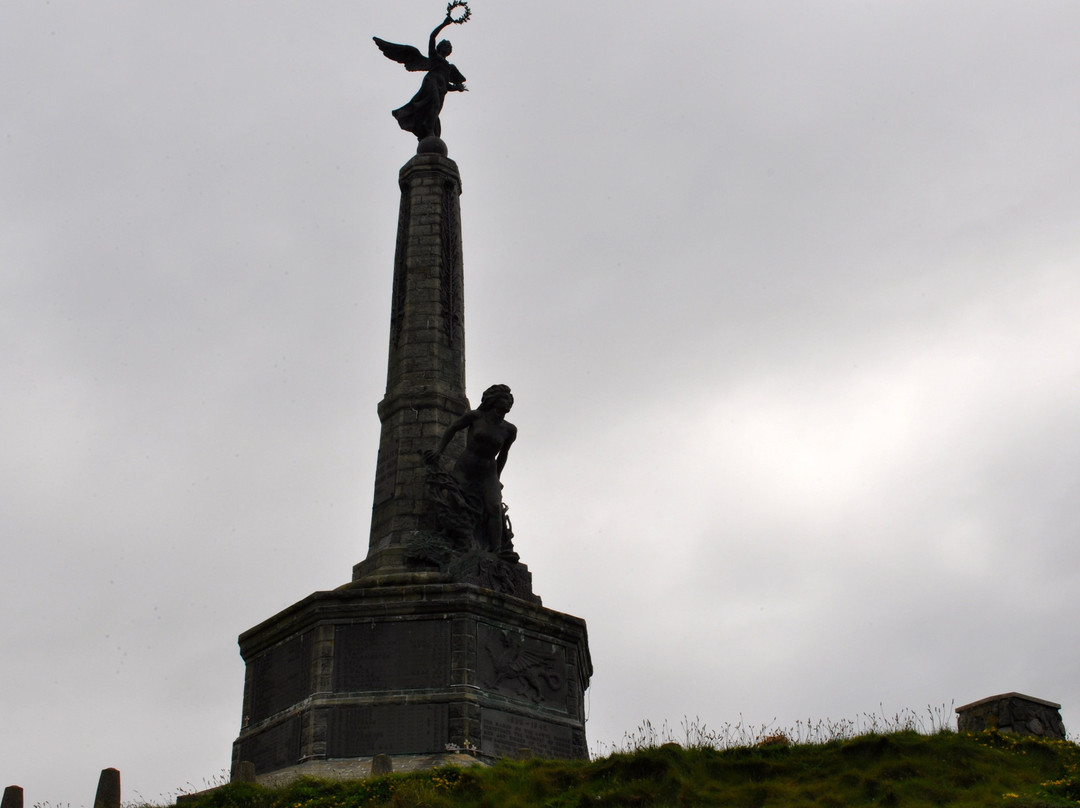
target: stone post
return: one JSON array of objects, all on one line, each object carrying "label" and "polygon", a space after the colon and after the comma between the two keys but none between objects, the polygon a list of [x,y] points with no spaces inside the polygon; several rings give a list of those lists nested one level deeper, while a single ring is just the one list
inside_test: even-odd
[{"label": "stone post", "polygon": [[371,775],[374,777],[390,774],[393,772],[393,766],[392,759],[389,755],[383,754],[376,754],[372,760]]},{"label": "stone post", "polygon": [[24,793],[22,788],[16,785],[12,785],[5,788],[0,808],[23,808]]},{"label": "stone post", "polygon": [[462,186],[456,163],[441,154],[418,154],[399,171],[401,194],[392,294],[387,389],[378,409],[382,426],[377,463],[368,557],[354,568],[353,579],[405,570],[403,546],[416,532],[431,529],[426,501],[423,449],[434,449],[447,427],[468,408],[465,387],[463,268],[459,198]]},{"label": "stone post", "polygon": [[120,808],[121,802],[120,772],[114,768],[108,768],[101,771],[93,808]]}]

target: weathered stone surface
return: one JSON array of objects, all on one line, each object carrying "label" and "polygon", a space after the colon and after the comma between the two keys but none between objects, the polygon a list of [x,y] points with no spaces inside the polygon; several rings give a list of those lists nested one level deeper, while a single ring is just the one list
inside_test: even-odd
[{"label": "weathered stone surface", "polygon": [[577,741],[571,728],[561,723],[547,720],[539,716],[492,708],[483,708],[481,715],[485,730],[480,748],[481,754],[490,757],[514,757],[521,748],[529,748],[543,758],[560,759],[571,759],[587,757],[577,747]]},{"label": "weathered stone surface", "polygon": [[386,754],[378,754],[373,757],[371,772],[372,776],[379,776],[389,774],[393,772],[393,765],[392,758]]},{"label": "weathered stone surface", "polygon": [[[373,776],[373,757],[330,760],[308,760],[296,765],[258,775],[256,781],[261,785],[275,787],[286,785],[302,777],[313,777],[329,780],[356,780]],[[392,756],[394,773],[405,773],[449,766],[464,768],[489,765],[466,753],[445,751],[439,754]]]},{"label": "weathered stone surface", "polygon": [[101,771],[94,802],[94,808],[121,808],[121,793],[120,772],[114,768],[107,768]]},{"label": "weathered stone surface", "polygon": [[957,708],[958,730],[962,732],[978,732],[986,730],[996,730],[1002,733],[1012,733],[1065,740],[1066,732],[1060,713],[1060,704],[1012,692],[986,698]]}]

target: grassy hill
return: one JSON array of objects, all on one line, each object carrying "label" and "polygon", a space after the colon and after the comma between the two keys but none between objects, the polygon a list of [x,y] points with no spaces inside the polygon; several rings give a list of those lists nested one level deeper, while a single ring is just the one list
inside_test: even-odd
[{"label": "grassy hill", "polygon": [[184,808],[568,808],[591,806],[738,806],[746,808],[816,806],[855,808],[860,806],[1049,808],[1080,805],[1080,748],[1075,743],[984,733],[973,735],[943,731],[928,735],[909,730],[881,734],[873,733],[820,743],[791,744],[783,733],[768,737],[754,745],[721,749],[703,745],[688,749],[672,742],[619,753],[595,761],[504,761],[491,768],[443,769],[350,782],[301,780],[285,788],[272,790],[249,784],[231,784],[185,804]]}]

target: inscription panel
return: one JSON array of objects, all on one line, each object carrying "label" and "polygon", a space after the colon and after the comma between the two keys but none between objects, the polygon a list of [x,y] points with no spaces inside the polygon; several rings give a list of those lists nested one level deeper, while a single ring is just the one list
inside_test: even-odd
[{"label": "inscription panel", "polygon": [[566,649],[562,646],[510,631],[504,631],[482,622],[478,627],[478,683],[481,688],[530,704],[538,704],[568,712],[568,684],[566,680]]},{"label": "inscription panel", "polygon": [[252,692],[250,721],[257,722],[293,705],[310,695],[312,641],[310,631],[266,650],[252,661]]},{"label": "inscription panel", "polygon": [[461,228],[459,217],[458,190],[454,184],[448,182],[444,187],[442,204],[441,243],[442,250],[441,302],[445,330],[451,348],[459,348],[463,341],[462,313],[463,309],[459,279],[461,250],[459,239]]},{"label": "inscription panel", "polygon": [[403,325],[405,308],[406,273],[407,269],[406,262],[408,242],[408,229],[407,225],[411,217],[411,194],[403,187],[399,210],[398,229],[396,245],[392,291],[391,322],[391,331],[394,347],[399,344]]},{"label": "inscription panel", "polygon": [[413,621],[336,626],[335,630],[333,680],[334,692],[362,692],[388,690],[404,690],[448,687],[450,680],[450,625],[448,621]]},{"label": "inscription panel", "polygon": [[397,478],[397,462],[398,456],[397,443],[391,439],[386,441],[380,448],[378,454],[375,480],[374,505],[380,504],[393,498],[395,493]]},{"label": "inscription panel", "polygon": [[300,755],[301,723],[299,716],[294,716],[249,738],[238,741],[238,760],[252,762],[257,773],[272,771],[297,763]]},{"label": "inscription panel", "polygon": [[448,707],[444,704],[424,705],[371,705],[334,708],[329,712],[327,726],[327,756],[331,758],[371,756],[378,754],[428,754],[443,751],[448,740]]},{"label": "inscription panel", "polygon": [[573,730],[568,727],[539,719],[515,715],[491,708],[482,708],[481,713],[481,731],[482,735],[480,747],[482,754],[498,757],[515,755],[519,749],[529,749],[535,756],[554,759],[572,759],[576,757],[573,740]]}]

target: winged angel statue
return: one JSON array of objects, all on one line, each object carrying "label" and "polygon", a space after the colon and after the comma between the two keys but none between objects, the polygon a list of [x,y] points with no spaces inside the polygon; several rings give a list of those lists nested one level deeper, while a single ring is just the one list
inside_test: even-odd
[{"label": "winged angel statue", "polygon": [[[428,54],[426,58],[416,47],[391,43],[374,36],[374,41],[385,56],[404,65],[409,72],[426,71],[421,87],[409,102],[392,113],[403,130],[411,132],[420,140],[430,136],[440,137],[441,126],[439,117],[446,93],[450,91],[465,92],[465,77],[446,59],[452,52],[451,43],[445,39],[436,44],[436,37],[443,29],[453,23],[462,24],[468,20],[471,12],[465,2],[457,0],[448,5],[445,18],[429,37]],[[457,19],[452,16],[455,8],[462,8],[463,12]]]}]

